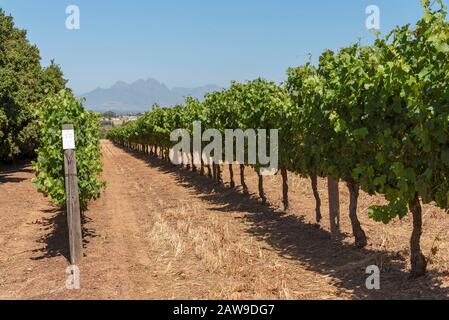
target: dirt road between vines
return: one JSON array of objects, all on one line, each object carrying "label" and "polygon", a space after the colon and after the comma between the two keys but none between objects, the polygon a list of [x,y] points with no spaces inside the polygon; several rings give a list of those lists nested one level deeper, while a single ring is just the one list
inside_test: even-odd
[{"label": "dirt road between vines", "polygon": [[[423,247],[426,255],[431,259],[429,276],[416,280],[408,279],[408,239],[411,220],[396,221],[388,226],[379,225],[366,217],[366,207],[383,200],[362,195],[360,210],[361,221],[369,237],[370,245],[364,250],[356,249],[350,236],[349,218],[344,213],[347,207],[347,194],[342,184],[342,239],[338,242],[331,242],[326,221],[320,228],[313,223],[314,203],[308,180],[290,176],[292,208],[286,214],[279,209],[281,196],[279,177],[267,178],[266,187],[270,205],[261,205],[255,196],[245,197],[238,189],[234,190],[191,172],[180,173],[177,168],[150,157],[117,147],[108,141],[103,141],[104,180],[108,183],[100,199],[92,203],[84,218],[84,259],[81,265],[81,290],[68,290],[66,286],[68,259],[68,245],[65,215],[36,191],[31,181],[33,174],[28,163],[0,169],[0,299],[362,299],[449,298],[448,247],[449,218],[433,207],[425,207]],[[374,264],[381,268],[381,290],[368,290],[365,285],[367,266]],[[252,193],[257,190],[255,173],[248,171],[248,180]],[[323,197],[323,215],[327,214],[324,180],[320,182],[320,192]]]}]

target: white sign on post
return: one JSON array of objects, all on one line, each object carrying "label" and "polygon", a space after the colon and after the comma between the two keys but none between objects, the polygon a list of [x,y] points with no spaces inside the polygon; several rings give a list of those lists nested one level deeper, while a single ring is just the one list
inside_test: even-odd
[{"label": "white sign on post", "polygon": [[66,150],[74,150],[75,148],[75,137],[73,128],[68,130],[62,130],[63,149]]}]

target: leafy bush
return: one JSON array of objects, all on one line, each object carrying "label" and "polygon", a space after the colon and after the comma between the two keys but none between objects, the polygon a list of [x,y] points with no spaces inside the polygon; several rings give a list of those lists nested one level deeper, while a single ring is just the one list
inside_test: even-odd
[{"label": "leafy bush", "polygon": [[64,163],[61,128],[63,124],[73,124],[75,128],[76,151],[80,200],[81,209],[86,211],[89,200],[98,198],[102,188],[106,185],[98,178],[102,172],[102,165],[99,138],[100,130],[99,116],[92,112],[85,111],[82,102],[78,100],[67,90],[63,90],[56,94],[48,96],[37,110],[36,115],[39,120],[39,131],[40,145],[37,160],[32,164],[37,175],[33,181],[37,187],[38,191],[50,196],[54,204],[63,206],[66,202],[64,179]]}]

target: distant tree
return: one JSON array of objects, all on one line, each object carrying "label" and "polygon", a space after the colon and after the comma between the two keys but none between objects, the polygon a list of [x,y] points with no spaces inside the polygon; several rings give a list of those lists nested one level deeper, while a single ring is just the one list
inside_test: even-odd
[{"label": "distant tree", "polygon": [[112,111],[108,111],[103,113],[103,118],[109,119],[109,120],[113,118],[116,118],[117,116],[118,115],[114,112]]},{"label": "distant tree", "polygon": [[65,79],[62,71],[59,65],[58,65],[51,59],[51,65],[43,69],[41,79],[41,85],[43,90],[45,94],[53,93],[57,93],[64,89],[71,91],[70,89],[66,89],[67,80]]}]

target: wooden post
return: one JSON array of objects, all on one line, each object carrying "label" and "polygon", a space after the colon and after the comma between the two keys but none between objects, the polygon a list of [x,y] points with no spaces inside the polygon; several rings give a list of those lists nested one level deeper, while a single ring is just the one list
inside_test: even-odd
[{"label": "wooden post", "polygon": [[71,264],[76,265],[80,264],[82,257],[82,243],[81,220],[78,184],[76,160],[75,148],[74,129],[73,125],[70,124],[62,126],[64,157],[65,185],[66,190],[67,214],[69,235],[70,253]]},{"label": "wooden post", "polygon": [[328,188],[329,204],[330,226],[332,239],[337,239],[340,229],[340,218],[339,195],[339,181],[334,178],[328,175]]}]

